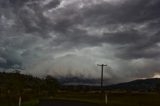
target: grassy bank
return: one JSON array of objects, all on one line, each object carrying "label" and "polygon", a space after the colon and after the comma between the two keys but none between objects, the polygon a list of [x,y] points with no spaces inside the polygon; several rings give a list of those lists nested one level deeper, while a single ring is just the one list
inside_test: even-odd
[{"label": "grassy bank", "polygon": [[[108,101],[108,105],[106,106],[160,106],[160,100],[159,102],[160,94],[156,93],[122,93],[118,92],[120,93],[107,93]],[[105,95],[100,93],[88,93],[72,92],[61,92],[57,94],[56,93],[55,97],[50,98],[50,99],[57,100],[65,100],[81,102],[95,103],[98,104],[105,105]]]}]

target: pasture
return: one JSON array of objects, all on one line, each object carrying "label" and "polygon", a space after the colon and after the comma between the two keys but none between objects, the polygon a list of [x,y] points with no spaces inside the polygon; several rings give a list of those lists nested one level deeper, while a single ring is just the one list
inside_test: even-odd
[{"label": "pasture", "polygon": [[[107,106],[160,106],[160,94],[155,92],[146,93],[136,92],[108,92],[107,95],[108,101]],[[87,92],[89,93],[83,92],[60,92],[56,94],[55,97],[49,99],[58,100],[66,100],[71,101],[84,102],[97,104],[102,105],[106,105],[105,100],[105,95],[97,92]]]}]

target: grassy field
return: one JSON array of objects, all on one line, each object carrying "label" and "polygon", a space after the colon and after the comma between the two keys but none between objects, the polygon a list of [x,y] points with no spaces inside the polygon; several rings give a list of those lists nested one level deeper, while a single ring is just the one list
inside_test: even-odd
[{"label": "grassy field", "polygon": [[[108,102],[107,106],[160,106],[160,94],[158,93],[132,93],[126,92],[128,93],[122,92],[110,93],[112,92],[108,93],[107,92]],[[91,93],[85,92],[57,92],[54,97],[43,98],[43,99],[56,100],[64,100],[82,102],[93,103],[101,105],[106,105],[105,102],[105,95],[97,92],[89,92]],[[39,100],[37,99],[33,99],[35,100],[25,101],[27,102],[22,102],[22,106],[38,106]],[[8,106],[8,105],[2,104],[0,104],[0,106]],[[16,105],[10,105],[11,106],[18,106]]]},{"label": "grassy field", "polygon": [[39,102],[40,101],[36,99],[34,100],[33,100],[25,102],[22,103],[22,106],[37,106]]},{"label": "grassy field", "polygon": [[115,93],[113,94],[109,94],[108,96],[109,100],[108,105],[111,106],[160,106],[160,95],[156,93]]},{"label": "grassy field", "polygon": [[[107,106],[160,106],[160,94],[156,93],[107,93],[108,101],[108,102]],[[49,99],[54,99],[67,100],[80,102],[84,102],[95,103],[99,104],[106,105],[105,102],[105,95],[100,93],[85,93],[81,92],[83,93],[77,92],[61,92],[57,94],[56,93],[55,97]]]}]

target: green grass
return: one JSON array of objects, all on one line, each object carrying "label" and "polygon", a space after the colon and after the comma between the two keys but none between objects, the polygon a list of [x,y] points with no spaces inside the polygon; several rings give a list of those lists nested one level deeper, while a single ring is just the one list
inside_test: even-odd
[{"label": "green grass", "polygon": [[25,102],[22,103],[22,106],[37,106],[39,102],[36,98],[35,100],[33,100]]},{"label": "green grass", "polygon": [[72,101],[83,102],[93,103],[104,104],[105,103],[104,100],[104,95],[99,93],[82,93],[72,92],[68,92],[66,93],[60,93],[55,96],[54,99],[68,100]]},{"label": "green grass", "polygon": [[[119,92],[117,93],[107,93],[108,97],[108,102],[107,106],[160,106],[160,94],[158,93],[125,93]],[[83,102],[92,103],[102,105],[106,105],[105,102],[105,98],[104,94],[94,92],[90,93],[84,92],[72,92],[66,91],[68,92],[60,92],[56,93],[54,97],[43,98],[46,99],[55,100],[59,100]],[[22,101],[22,106],[38,106],[38,102],[39,103],[38,99],[32,99],[34,100],[26,101]],[[1,104],[0,102],[0,106],[9,106],[6,104]],[[17,102],[16,101],[16,105],[9,105],[12,106],[17,106]]]},{"label": "green grass", "polygon": [[[39,101],[35,99],[34,100],[26,101],[22,101],[22,105],[20,106],[38,106]],[[14,101],[9,101],[5,100],[7,101],[0,101],[0,106],[18,106],[18,100]]]},{"label": "green grass", "polygon": [[[108,102],[107,106],[160,106],[160,94],[156,93],[109,93],[107,94],[108,96]],[[62,92],[57,94],[51,99],[65,100],[81,102],[95,103],[98,104],[105,105],[105,98],[104,94],[98,93],[87,93],[71,92]]]},{"label": "green grass", "polygon": [[109,100],[108,98],[109,102],[108,105],[110,106],[114,106],[112,105],[117,106],[160,106],[160,100],[159,102],[160,95],[156,93],[121,93],[117,94],[109,94],[108,96]]}]

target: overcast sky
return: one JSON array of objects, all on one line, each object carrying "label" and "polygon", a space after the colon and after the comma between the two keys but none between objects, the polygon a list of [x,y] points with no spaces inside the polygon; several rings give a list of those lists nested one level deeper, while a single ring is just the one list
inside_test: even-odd
[{"label": "overcast sky", "polygon": [[74,76],[94,78],[100,78],[100,68],[95,65],[103,63],[108,65],[109,67],[105,69],[105,78],[115,81],[127,81],[139,78],[147,78],[152,77],[160,72],[160,0],[0,0],[0,70],[5,71],[17,68],[23,69],[21,72],[38,76],[50,75],[57,76]]}]

